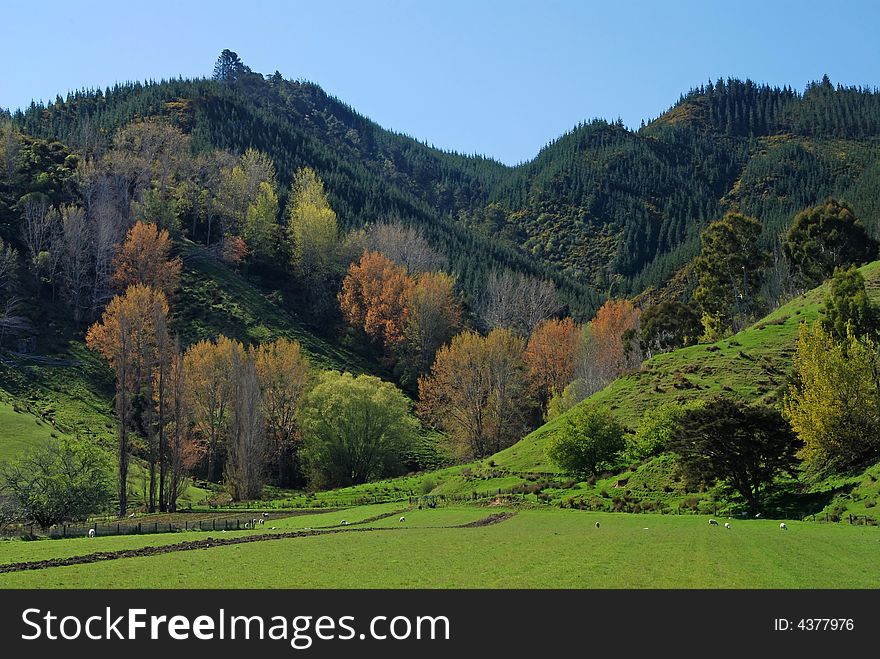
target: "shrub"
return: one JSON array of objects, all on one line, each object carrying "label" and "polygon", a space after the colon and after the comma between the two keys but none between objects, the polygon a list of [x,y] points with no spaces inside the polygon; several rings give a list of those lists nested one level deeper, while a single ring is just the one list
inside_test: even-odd
[{"label": "shrub", "polygon": [[641,460],[662,453],[683,417],[689,410],[696,409],[702,406],[702,401],[690,401],[686,403],[667,403],[655,408],[649,409],[644,413],[636,433],[627,437],[626,442],[626,457],[632,460]]},{"label": "shrub", "polygon": [[595,476],[602,470],[614,466],[619,453],[624,447],[624,428],[611,413],[594,406],[584,406],[575,410],[566,417],[562,427],[550,439],[547,449],[547,456],[564,472],[580,477]]}]

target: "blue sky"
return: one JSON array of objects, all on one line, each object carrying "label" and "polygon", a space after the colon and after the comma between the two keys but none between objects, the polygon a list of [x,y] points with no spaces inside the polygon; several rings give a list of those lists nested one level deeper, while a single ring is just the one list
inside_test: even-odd
[{"label": "blue sky", "polygon": [[542,146],[584,119],[620,117],[630,127],[659,114],[690,88],[717,77],[740,77],[802,89],[806,83],[827,73],[834,82],[880,87],[880,3],[872,1],[830,2],[775,0],[633,2],[626,0],[465,1],[329,0],[170,2],[155,0],[146,3],[46,1],[5,3],[0,20],[0,107],[13,109],[73,89],[108,85],[120,80],[209,76],[218,53],[225,48],[233,49],[255,71],[311,80],[380,124],[446,149],[489,155],[509,164],[532,158]]}]

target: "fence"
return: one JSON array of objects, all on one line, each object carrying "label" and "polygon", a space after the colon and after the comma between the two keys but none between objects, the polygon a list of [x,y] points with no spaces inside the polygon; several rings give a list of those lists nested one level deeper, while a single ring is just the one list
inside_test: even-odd
[{"label": "fence", "polygon": [[62,524],[46,528],[35,525],[21,525],[9,527],[0,532],[0,537],[14,537],[37,538],[42,537],[54,539],[84,537],[88,536],[90,530],[95,530],[95,537],[125,535],[135,535],[192,531],[231,531],[249,528],[252,520],[240,518],[214,518],[190,521],[172,522],[153,522],[149,521],[83,524]]}]

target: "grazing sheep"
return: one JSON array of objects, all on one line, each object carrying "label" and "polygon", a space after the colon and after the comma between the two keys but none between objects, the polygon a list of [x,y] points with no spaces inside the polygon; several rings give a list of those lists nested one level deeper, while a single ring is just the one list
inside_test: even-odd
[{"label": "grazing sheep", "polygon": [[780,529],[783,530],[788,530],[788,528],[785,522],[781,522],[783,523],[780,523]]},{"label": "grazing sheep", "polygon": [[92,528],[88,530],[88,537],[92,538],[96,536],[95,530],[96,529]]},{"label": "grazing sheep", "polygon": [[244,528],[247,529],[249,528],[249,523],[247,522],[244,523]]},{"label": "grazing sheep", "polygon": [[755,518],[759,518],[761,517],[761,513],[759,512],[755,514]]},{"label": "grazing sheep", "polygon": [[600,528],[600,522],[597,521],[595,524],[595,526],[597,529]]},{"label": "grazing sheep", "polygon": [[270,530],[276,530],[277,527],[273,526],[274,527],[270,527]]},{"label": "grazing sheep", "polygon": [[405,516],[401,516],[399,519],[399,522],[405,522]]},{"label": "grazing sheep", "polygon": [[261,519],[258,520],[258,522],[261,526],[262,525],[265,523],[265,520],[261,518]]},{"label": "grazing sheep", "polygon": [[731,524],[728,522],[724,524],[724,525],[726,529],[731,529]]},{"label": "grazing sheep", "polygon": [[131,518],[135,518],[136,516],[136,512],[133,512],[127,517]]},{"label": "grazing sheep", "polygon": [[257,523],[257,518],[253,518],[251,521],[251,524],[255,527]]},{"label": "grazing sheep", "polygon": [[718,526],[718,522],[714,519],[710,519],[709,521],[709,525],[716,526]]},{"label": "grazing sheep", "polygon": [[345,520],[342,520],[341,523],[341,525],[346,525],[349,523]]},{"label": "grazing sheep", "polygon": [[269,513],[267,512],[263,512],[262,515],[264,518],[269,517]]}]

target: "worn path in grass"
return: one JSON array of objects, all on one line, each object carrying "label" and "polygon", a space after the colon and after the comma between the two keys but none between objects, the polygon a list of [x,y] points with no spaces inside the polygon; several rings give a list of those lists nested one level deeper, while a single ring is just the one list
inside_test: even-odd
[{"label": "worn path in grass", "polygon": [[[340,524],[322,528],[312,528],[291,532],[263,533],[256,535],[240,535],[229,538],[207,538],[170,544],[163,544],[113,551],[96,552],[91,554],[35,561],[29,561],[0,565],[0,574],[6,573],[92,563],[101,561],[150,556],[172,552],[187,551],[238,544],[304,537],[337,533],[398,530],[402,531],[413,527],[399,526],[364,526],[409,511],[405,509],[385,513],[357,522]],[[453,526],[433,527],[427,528],[474,528],[500,523],[512,517],[514,513],[506,511],[494,513],[480,519]]]}]

